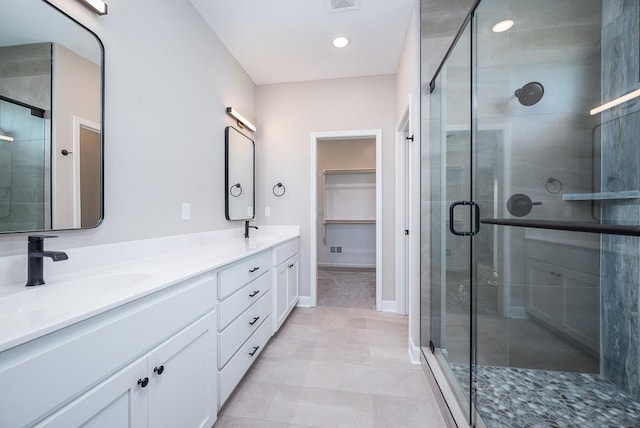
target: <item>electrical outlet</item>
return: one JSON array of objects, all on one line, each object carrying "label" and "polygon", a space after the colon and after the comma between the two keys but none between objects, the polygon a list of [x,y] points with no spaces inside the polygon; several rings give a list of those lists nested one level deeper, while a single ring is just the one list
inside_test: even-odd
[{"label": "electrical outlet", "polygon": [[189,220],[191,219],[190,208],[190,203],[186,202],[183,202],[182,205],[182,220]]},{"label": "electrical outlet", "polygon": [[332,246],[331,248],[330,246],[330,253],[335,253],[336,251],[336,247]]},{"label": "electrical outlet", "polygon": [[342,253],[342,248],[341,246],[337,246],[336,248],[336,252],[338,253]]}]

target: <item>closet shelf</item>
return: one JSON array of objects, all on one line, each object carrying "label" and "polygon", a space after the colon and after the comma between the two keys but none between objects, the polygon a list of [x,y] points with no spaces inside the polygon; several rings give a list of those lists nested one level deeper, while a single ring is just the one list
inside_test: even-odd
[{"label": "closet shelf", "polygon": [[358,169],[326,169],[323,171],[324,175],[339,175],[360,174],[375,174],[376,171],[375,168],[360,168]]}]

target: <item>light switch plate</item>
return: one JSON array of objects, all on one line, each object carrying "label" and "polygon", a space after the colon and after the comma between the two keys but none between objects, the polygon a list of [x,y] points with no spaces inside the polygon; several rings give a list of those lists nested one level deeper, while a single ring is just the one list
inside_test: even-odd
[{"label": "light switch plate", "polygon": [[186,202],[183,202],[182,205],[182,220],[189,220],[191,219],[190,208],[190,203]]},{"label": "light switch plate", "polygon": [[265,217],[269,217],[271,214],[270,207],[265,207]]}]

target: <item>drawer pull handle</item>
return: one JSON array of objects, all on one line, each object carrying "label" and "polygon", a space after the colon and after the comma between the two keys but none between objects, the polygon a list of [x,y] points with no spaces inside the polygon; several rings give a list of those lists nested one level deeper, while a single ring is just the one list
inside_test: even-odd
[{"label": "drawer pull handle", "polygon": [[249,270],[249,273],[253,273],[261,268],[259,267],[254,267],[254,268]]},{"label": "drawer pull handle", "polygon": [[165,369],[163,365],[154,368],[153,371],[158,375],[162,375]]},{"label": "drawer pull handle", "polygon": [[253,325],[260,319],[259,315],[258,317],[254,317],[252,321],[248,323],[251,325]]},{"label": "drawer pull handle", "polygon": [[253,357],[256,353],[260,347],[261,346],[255,346],[252,351],[248,354]]},{"label": "drawer pull handle", "polygon": [[149,379],[150,378],[146,377],[143,379],[139,379],[137,383],[137,384],[143,388],[144,388],[148,385]]},{"label": "drawer pull handle", "polygon": [[253,291],[250,295],[249,293],[249,297],[255,297],[260,291],[261,290],[257,290]]},{"label": "drawer pull handle", "polygon": [[290,269],[294,267],[294,264],[291,264],[288,266]]}]

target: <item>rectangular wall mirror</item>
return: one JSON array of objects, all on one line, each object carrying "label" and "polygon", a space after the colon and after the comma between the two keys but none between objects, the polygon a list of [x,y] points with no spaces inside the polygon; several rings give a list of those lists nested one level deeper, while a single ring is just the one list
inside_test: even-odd
[{"label": "rectangular wall mirror", "polygon": [[94,33],[55,7],[42,0],[0,0],[2,23],[0,27],[0,233],[26,232],[91,228],[99,225],[103,217],[103,103],[104,49],[102,43]]},{"label": "rectangular wall mirror", "polygon": [[255,194],[255,148],[254,141],[233,127],[229,126],[225,130],[225,214],[227,220],[250,220],[254,218]]}]

